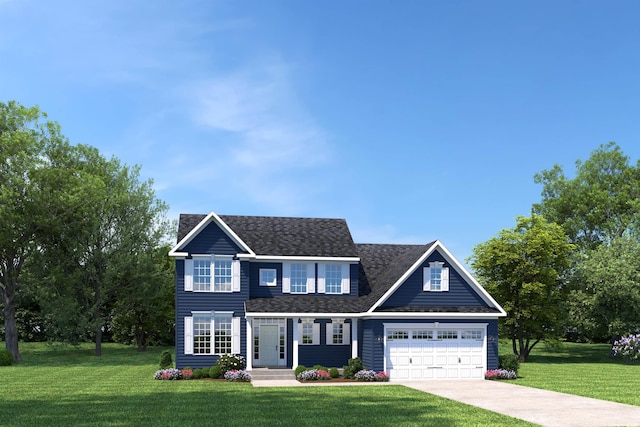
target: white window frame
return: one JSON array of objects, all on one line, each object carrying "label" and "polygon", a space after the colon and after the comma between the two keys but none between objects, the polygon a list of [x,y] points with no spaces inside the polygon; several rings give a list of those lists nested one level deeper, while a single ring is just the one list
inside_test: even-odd
[{"label": "white window frame", "polygon": [[[240,317],[234,317],[233,312],[223,311],[201,311],[197,312],[192,312],[192,316],[184,318],[184,354],[199,356],[206,355],[240,354],[240,338],[241,328]],[[195,345],[194,322],[194,317],[205,317],[209,319],[210,325],[209,329],[210,333],[208,352],[199,353],[195,353],[194,349]],[[231,342],[230,351],[224,353],[216,352],[216,341],[215,336],[217,329],[217,323],[223,318],[231,319]]]},{"label": "white window frame", "polygon": [[[320,323],[315,323],[313,319],[303,319],[298,325],[299,345],[320,345]],[[303,325],[311,325],[311,342],[304,343],[305,334],[303,334],[304,330],[305,329]]]},{"label": "white window frame", "polygon": [[[326,345],[348,345],[351,343],[350,332],[350,323],[346,323],[344,319],[335,318],[331,320],[331,322],[326,324]],[[334,342],[334,332],[335,334],[334,326],[338,326],[336,325],[340,325],[342,330],[342,337],[341,342]]]},{"label": "white window frame", "polygon": [[[277,284],[277,269],[273,268],[259,268],[259,286],[268,287],[275,287]],[[267,274],[272,275],[272,280],[267,280],[265,277]]]},{"label": "white window frame", "polygon": [[[240,261],[229,255],[193,255],[191,259],[185,259],[184,284],[184,290],[188,292],[206,292],[223,293],[240,292]],[[221,290],[216,281],[216,263],[221,261],[231,261],[231,282]],[[196,289],[194,263],[196,261],[209,263],[209,281],[200,289]]]},{"label": "white window frame", "polygon": [[[298,294],[308,294],[315,293],[315,263],[283,263],[282,291],[283,293]],[[306,266],[306,289],[301,292],[292,292],[291,275],[291,270],[293,265],[300,266]]]},{"label": "white window frame", "polygon": [[[344,294],[350,294],[350,263],[318,263],[318,293],[325,294],[335,295]],[[339,266],[341,270],[341,282],[339,291],[335,292],[329,292],[327,289],[327,265]]]},{"label": "white window frame", "polygon": [[[423,290],[429,292],[445,292],[449,291],[449,268],[444,266],[444,262],[430,262],[428,267],[423,267]],[[436,271],[440,271],[440,276],[439,278],[440,284],[439,288],[436,288],[436,284],[432,282],[432,273],[435,273]]]}]

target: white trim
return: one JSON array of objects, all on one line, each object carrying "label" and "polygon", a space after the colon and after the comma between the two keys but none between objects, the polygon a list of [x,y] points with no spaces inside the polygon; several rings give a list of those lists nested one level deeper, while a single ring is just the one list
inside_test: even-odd
[{"label": "white trim", "polygon": [[[500,313],[487,313],[487,316],[481,314],[480,317],[506,317],[506,312],[474,278],[467,271],[442,244],[438,239],[431,246],[394,284],[366,313],[374,316],[382,314],[373,312],[390,297],[425,261],[428,257],[438,249],[440,253],[445,259],[462,277],[483,300],[487,304],[498,309]],[[461,317],[465,317],[464,314],[456,313]],[[414,318],[417,313],[410,313]],[[478,316],[478,314],[473,314],[469,313],[468,315]],[[445,315],[440,317],[449,317]]]},{"label": "white trim", "polygon": [[181,249],[189,243],[207,226],[212,222],[215,222],[229,238],[230,237],[243,251],[248,252],[249,256],[255,257],[255,253],[214,211],[212,211],[197,225],[179,242],[169,251],[169,256],[178,257],[187,256],[188,254],[184,252],[180,252]]},{"label": "white trim", "polygon": [[351,324],[351,357],[354,358],[358,357],[358,323],[356,320],[352,319]]},{"label": "white trim", "polygon": [[253,328],[253,319],[245,318],[246,332],[247,330],[246,337],[246,341],[247,357],[245,358],[246,362],[246,370],[251,371],[253,368],[253,357],[254,353],[253,342],[254,337]]},{"label": "white trim", "polygon": [[293,321],[292,340],[292,347],[293,345],[292,354],[292,365],[294,369],[298,366],[299,358],[299,342],[298,327],[297,327],[299,318],[295,317],[291,320]]},{"label": "white trim", "polygon": [[241,340],[241,317],[232,317],[232,333],[231,354],[239,354],[240,352],[241,344],[240,346]]},{"label": "white trim", "polygon": [[320,313],[298,312],[246,312],[244,317],[260,318],[283,317],[302,317],[325,318],[340,317],[368,319],[385,318],[408,318],[423,319],[446,318],[484,319],[492,319],[504,316],[499,313],[465,313],[453,312],[449,313],[435,312],[376,312],[372,313],[368,312],[359,313]]},{"label": "white trim", "polygon": [[242,259],[248,259],[266,262],[337,262],[356,263],[360,262],[360,257],[329,257],[307,256],[289,256],[267,255],[238,254],[237,256]]},{"label": "white trim", "polygon": [[194,355],[193,330],[193,317],[184,317],[184,355]]},{"label": "white trim", "polygon": [[232,259],[232,292],[240,292],[241,288],[241,268],[240,261],[236,259]]}]

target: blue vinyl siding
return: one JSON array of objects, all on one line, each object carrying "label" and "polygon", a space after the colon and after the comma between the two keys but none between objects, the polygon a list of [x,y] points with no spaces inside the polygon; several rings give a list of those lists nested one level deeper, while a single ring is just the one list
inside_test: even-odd
[{"label": "blue vinyl siding", "polygon": [[[410,323],[414,324],[439,322],[441,328],[448,323],[483,324],[487,324],[487,369],[498,369],[498,319],[427,319],[423,320],[407,319],[369,319],[363,321],[363,348],[361,357],[364,365],[367,369],[372,369],[381,372],[384,368],[384,348],[383,344],[377,342],[377,337],[384,335],[384,324],[395,323]],[[494,337],[493,341],[488,337]]]},{"label": "blue vinyl siding", "polygon": [[219,356],[214,355],[184,355],[184,318],[192,316],[192,311],[233,311],[233,317],[241,317],[240,347],[241,354],[246,357],[246,324],[244,306],[244,301],[248,298],[249,286],[249,262],[241,262],[241,274],[240,279],[241,291],[228,293],[198,292],[184,292],[184,260],[176,260],[176,367],[181,368],[188,366],[195,368],[209,367],[214,365]]},{"label": "blue vinyl siding", "polygon": [[334,367],[341,368],[348,364],[348,360],[351,356],[351,345],[327,345],[326,340],[326,330],[327,324],[331,323],[331,319],[319,319],[315,321],[320,324],[320,345],[299,345],[298,350],[298,364],[310,367],[316,365],[322,365],[329,368]]},{"label": "blue vinyl siding", "polygon": [[218,225],[212,222],[208,225],[181,250],[190,254],[205,254],[228,255],[235,255],[240,252],[240,249]]},{"label": "blue vinyl siding", "polygon": [[418,306],[425,307],[436,306],[443,306],[447,307],[456,306],[482,306],[486,307],[488,306],[469,284],[464,280],[452,266],[445,262],[445,267],[449,267],[449,291],[441,292],[429,292],[423,291],[423,268],[428,267],[430,262],[439,261],[444,261],[444,258],[436,251],[428,257],[426,261],[383,303],[381,307],[395,307]]}]

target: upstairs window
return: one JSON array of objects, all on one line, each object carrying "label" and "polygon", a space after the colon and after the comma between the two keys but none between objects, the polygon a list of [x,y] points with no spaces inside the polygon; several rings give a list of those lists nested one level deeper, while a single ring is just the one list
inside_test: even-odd
[{"label": "upstairs window", "polygon": [[315,293],[315,263],[298,263],[283,263],[282,292],[285,293],[295,293],[300,294]]},{"label": "upstairs window", "polygon": [[318,293],[325,294],[350,294],[350,264],[346,263],[318,263]]},{"label": "upstairs window", "polygon": [[277,280],[276,273],[276,269],[259,269],[259,286],[267,286],[271,287],[276,286],[277,282],[275,281]]},{"label": "upstairs window", "polygon": [[184,291],[210,292],[236,292],[240,291],[240,261],[226,255],[219,256],[201,255],[197,255],[190,259],[185,259],[184,284]]},{"label": "upstairs window", "polygon": [[307,293],[307,268],[306,264],[291,264],[290,287],[291,293]]},{"label": "upstairs window", "polygon": [[428,267],[423,268],[423,290],[433,292],[443,292],[449,290],[449,269],[445,267],[443,262],[431,262]]},{"label": "upstairs window", "polygon": [[325,292],[331,294],[342,294],[342,267],[338,264],[327,264],[325,267]]}]

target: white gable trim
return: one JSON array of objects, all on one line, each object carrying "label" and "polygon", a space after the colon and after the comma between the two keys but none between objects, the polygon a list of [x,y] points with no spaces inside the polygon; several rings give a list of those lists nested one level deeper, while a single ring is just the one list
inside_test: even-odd
[{"label": "white gable trim", "polygon": [[216,223],[231,240],[240,247],[242,251],[248,252],[248,256],[255,257],[255,253],[219,216],[212,211],[178,243],[169,251],[169,256],[178,257],[184,257],[189,254],[180,251],[190,242],[207,226],[212,222]]},{"label": "white gable trim", "polygon": [[[505,317],[506,313],[504,310],[490,295],[453,256],[444,246],[441,242],[437,240],[431,246],[396,282],[367,312],[369,314],[374,314],[374,311],[388,299],[425,261],[428,257],[438,249],[440,253],[447,261],[462,277],[483,300],[485,303],[498,309],[501,313],[491,313],[492,316]],[[473,314],[475,317],[479,314]],[[462,316],[462,313],[457,314]],[[411,313],[414,315],[418,313]],[[381,313],[375,313],[378,315]]]},{"label": "white gable trim", "polygon": [[238,258],[243,259],[248,259],[266,262],[337,262],[356,263],[360,262],[360,257],[331,257],[309,256],[288,256],[266,255],[244,254],[238,254]]}]

